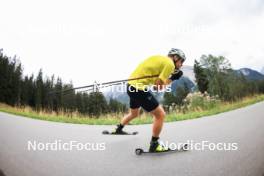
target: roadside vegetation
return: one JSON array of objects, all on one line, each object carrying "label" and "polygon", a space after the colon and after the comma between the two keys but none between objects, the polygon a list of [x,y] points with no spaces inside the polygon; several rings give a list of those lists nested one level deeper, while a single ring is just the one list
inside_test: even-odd
[{"label": "roadside vegetation", "polygon": [[[170,122],[184,120],[193,119],[216,114],[236,109],[240,108],[263,101],[264,101],[264,95],[255,95],[250,97],[246,97],[239,101],[233,102],[222,102],[208,101],[206,97],[200,98],[195,97],[200,95],[192,95],[192,104],[184,108],[175,106],[167,114],[166,118],[166,122]],[[0,104],[0,111],[23,116],[35,119],[45,120],[58,122],[71,123],[81,124],[98,125],[116,125],[124,115],[123,113],[111,113],[97,117],[85,116],[81,115],[76,112],[70,115],[66,113],[62,112],[57,113],[53,112],[53,113],[41,111],[37,112],[32,109],[33,108],[27,107],[13,107],[9,105],[4,104]],[[131,125],[140,124],[145,124],[152,123],[152,119],[150,115],[143,112],[140,117],[134,119],[131,123]]]}]

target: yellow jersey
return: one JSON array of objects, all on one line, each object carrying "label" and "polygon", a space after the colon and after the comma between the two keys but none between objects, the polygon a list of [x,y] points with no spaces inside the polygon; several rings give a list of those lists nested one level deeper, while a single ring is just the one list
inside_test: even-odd
[{"label": "yellow jersey", "polygon": [[138,78],[149,76],[153,76],[157,75],[157,77],[141,79],[128,81],[128,84],[140,90],[143,90],[148,86],[155,84],[155,83],[158,78],[162,80],[165,84],[166,81],[173,72],[175,68],[175,66],[171,58],[170,58],[166,56],[155,55],[148,58],[138,65],[138,66],[132,73],[129,78],[129,79],[133,79]]}]

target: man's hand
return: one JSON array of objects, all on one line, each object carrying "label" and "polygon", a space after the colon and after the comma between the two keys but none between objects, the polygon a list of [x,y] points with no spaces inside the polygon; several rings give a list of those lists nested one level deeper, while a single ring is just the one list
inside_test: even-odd
[{"label": "man's hand", "polygon": [[157,79],[153,87],[155,89],[153,90],[158,90],[158,91],[162,90],[165,86],[162,80],[158,79]]},{"label": "man's hand", "polygon": [[180,70],[175,70],[170,76],[169,78],[171,81],[178,80],[183,74],[184,73]]}]

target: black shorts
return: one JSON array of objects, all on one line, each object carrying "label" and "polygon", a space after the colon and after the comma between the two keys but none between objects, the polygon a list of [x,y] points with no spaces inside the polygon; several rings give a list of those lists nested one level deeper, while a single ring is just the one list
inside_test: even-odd
[{"label": "black shorts", "polygon": [[135,87],[128,85],[127,88],[127,93],[130,98],[130,107],[131,109],[135,109],[141,107],[148,112],[152,111],[158,107],[159,105],[159,104],[155,97],[148,91],[137,90]]}]

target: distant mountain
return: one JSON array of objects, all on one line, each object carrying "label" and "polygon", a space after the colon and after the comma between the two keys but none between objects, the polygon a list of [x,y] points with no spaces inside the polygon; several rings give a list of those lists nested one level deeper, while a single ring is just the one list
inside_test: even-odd
[{"label": "distant mountain", "polygon": [[262,69],[260,73],[264,75],[264,67],[262,67]]},{"label": "distant mountain", "polygon": [[106,98],[106,99],[108,102],[111,98],[116,100],[124,104],[128,105],[129,98],[126,92],[126,86],[123,84],[119,85],[114,85],[108,88],[102,90],[103,93]]},{"label": "distant mountain", "polygon": [[[249,80],[264,80],[264,66],[261,71],[261,73],[255,70],[248,68],[242,68],[238,70],[235,70],[236,72],[241,73]],[[181,70],[182,70],[184,74],[183,76],[188,77],[195,85],[195,76],[194,71],[192,66],[183,66]]]},{"label": "distant mountain", "polygon": [[242,68],[238,70],[237,71],[237,72],[242,74],[247,78],[245,79],[252,80],[264,80],[264,75],[259,72],[249,68]]},{"label": "distant mountain", "polygon": [[[242,74],[249,80],[264,80],[264,68],[263,66],[261,73],[255,70],[248,68],[242,68],[238,70],[235,71]],[[192,81],[192,83],[196,84],[195,81],[195,76],[194,71],[192,66],[184,66],[183,65],[182,70],[184,74],[182,75],[188,78]]]},{"label": "distant mountain", "polygon": [[194,82],[190,79],[189,78],[189,77],[184,76],[182,77],[178,80],[173,81],[171,85],[172,92],[176,94],[177,93],[176,91],[178,87],[182,87],[186,86],[189,91],[192,92],[194,90],[195,86],[195,82]]},{"label": "distant mountain", "polygon": [[186,77],[194,83],[195,83],[195,76],[193,66],[184,66],[180,69],[183,71],[183,76]]}]

